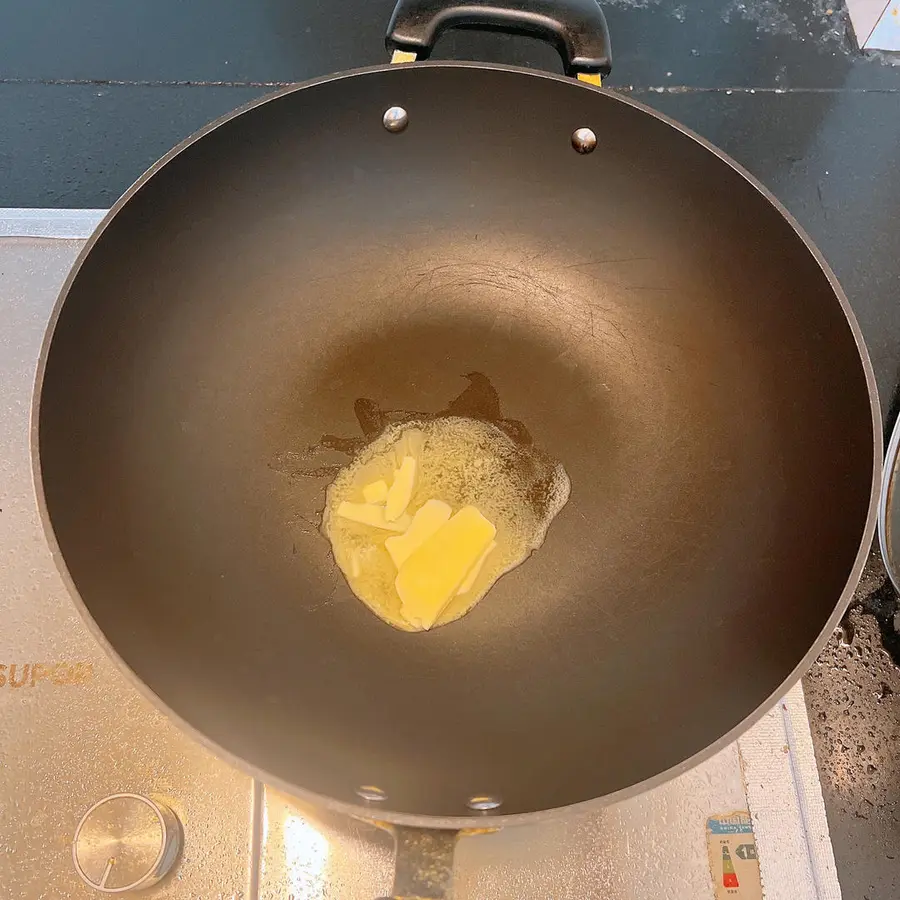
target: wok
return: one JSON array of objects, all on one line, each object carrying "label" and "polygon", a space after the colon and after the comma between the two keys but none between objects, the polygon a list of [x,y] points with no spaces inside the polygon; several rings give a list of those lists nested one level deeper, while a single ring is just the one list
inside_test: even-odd
[{"label": "wok", "polygon": [[[799,226],[764,188],[723,153],[659,113],[597,86],[610,64],[605,22],[594,0],[456,3],[451,0],[400,0],[386,41],[401,62],[426,57],[446,26],[480,26],[538,35],[559,47],[568,76],[464,62],[387,65],[322,78],[267,96],[207,126],[161,159],[117,202],[82,252],[61,294],[42,357],[35,410],[38,491],[60,565],[97,638],[153,701],[219,754],[300,798],[399,827],[398,895],[443,896],[454,831],[531,821],[563,807],[632,795],[689,768],[737,737],[809,666],[849,600],[872,537],[880,473],[880,423],[873,374],[858,326],[833,273]],[[427,633],[403,634],[377,620],[349,591],[317,526],[330,476],[389,421],[443,410],[506,422],[565,464],[573,491],[542,547],[462,620]]]}]

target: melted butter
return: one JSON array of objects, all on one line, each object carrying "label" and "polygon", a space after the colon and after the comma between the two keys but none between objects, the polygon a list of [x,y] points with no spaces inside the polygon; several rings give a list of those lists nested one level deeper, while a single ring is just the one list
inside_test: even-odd
[{"label": "melted butter", "polygon": [[496,529],[492,547],[463,581],[459,592],[441,611],[433,626],[445,625],[470,612],[502,575],[521,564],[544,542],[549,525],[568,500],[570,483],[562,465],[530,446],[517,445],[506,432],[489,423],[462,417],[448,417],[391,426],[363,449],[350,464],[341,470],[327,490],[323,526],[337,563],[354,593],[381,619],[404,632],[422,630],[403,618],[397,586],[398,569],[385,543],[397,534],[337,515],[341,503],[366,503],[365,489],[380,481],[392,486],[406,458],[415,458],[415,475],[404,514],[413,517],[427,502],[437,500],[449,505],[453,513],[473,505]]}]

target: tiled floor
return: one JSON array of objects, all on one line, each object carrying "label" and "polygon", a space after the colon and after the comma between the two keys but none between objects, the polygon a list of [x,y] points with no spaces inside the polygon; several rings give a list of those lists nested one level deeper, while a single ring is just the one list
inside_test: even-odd
[{"label": "tiled floor", "polygon": [[[837,272],[859,318],[874,360],[884,412],[897,408],[900,377],[900,181],[896,162],[900,137],[900,69],[883,58],[862,58],[846,33],[846,15],[841,3],[805,0],[607,0],[606,9],[613,40],[615,67],[609,85],[674,116],[724,148],[768,185],[807,228]],[[110,3],[105,0],[32,0],[28,3],[0,0],[0,206],[107,207],[142,170],[173,144],[206,121],[282,83],[386,60],[382,34],[394,0],[207,0]],[[877,694],[840,655],[849,650],[836,642],[806,682],[838,865],[848,900],[896,897],[900,874],[896,766],[876,764],[868,750],[873,735],[897,736],[900,704]],[[557,69],[554,51],[527,40],[459,32],[440,43],[439,56],[477,58]],[[897,602],[874,563],[858,595],[857,631],[877,656],[885,683],[896,684],[897,669],[879,650],[875,619],[858,619],[868,609],[887,622]],[[866,812],[859,784],[872,785]]]}]

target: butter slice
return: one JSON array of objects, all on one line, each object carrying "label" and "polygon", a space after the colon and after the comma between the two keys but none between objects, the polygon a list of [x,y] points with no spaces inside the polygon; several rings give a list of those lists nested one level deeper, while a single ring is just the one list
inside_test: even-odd
[{"label": "butter slice", "polygon": [[411,499],[414,487],[417,464],[415,457],[405,455],[399,468],[396,472],[393,483],[388,491],[385,506],[385,518],[390,522],[395,520],[404,513]]},{"label": "butter slice", "polygon": [[492,541],[485,550],[481,556],[465,577],[457,592],[457,596],[466,594],[471,590],[487,558],[490,554],[497,546],[496,541]]},{"label": "butter slice", "polygon": [[393,521],[388,521],[385,516],[385,510],[384,506],[361,503],[355,503],[344,501],[338,506],[337,515],[365,525],[401,533],[406,531],[413,521],[409,515],[403,515]]},{"label": "butter slice", "polygon": [[424,434],[420,429],[410,428],[402,432],[400,438],[394,446],[394,451],[397,468],[401,465],[404,457],[411,456],[417,459],[421,459],[424,445]]},{"label": "butter slice", "polygon": [[439,499],[430,499],[414,515],[410,527],[404,534],[390,537],[385,540],[385,546],[398,570],[408,558],[416,550],[450,519],[452,510],[449,505]]},{"label": "butter slice", "polygon": [[363,486],[363,496],[366,503],[373,504],[385,503],[388,495],[388,485],[383,479]]},{"label": "butter slice", "polygon": [[476,564],[495,537],[496,529],[474,506],[466,506],[454,515],[414,552],[400,568],[394,585],[401,600],[401,614],[405,620],[415,627],[429,630],[449,602],[456,594],[469,571]]}]

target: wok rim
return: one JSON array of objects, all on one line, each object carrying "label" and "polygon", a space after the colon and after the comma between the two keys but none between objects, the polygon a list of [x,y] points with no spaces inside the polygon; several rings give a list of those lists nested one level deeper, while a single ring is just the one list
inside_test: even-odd
[{"label": "wok rim", "polygon": [[54,302],[41,345],[32,394],[29,435],[33,479],[40,520],[52,556],[64,584],[86,628],[113,663],[146,700],[207,751],[265,785],[269,785],[300,801],[352,817],[394,825],[462,831],[538,823],[602,808],[652,790],[703,763],[734,742],[768,713],[810,668],[839,623],[854,594],[871,549],[876,529],[882,485],[883,455],[882,418],[874,370],[859,324],[844,292],[824,256],[796,219],[755,176],[709,141],[673,119],[630,97],[559,74],[515,66],[466,61],[426,61],[402,64],[403,68],[466,68],[513,73],[520,76],[562,82],[582,90],[596,92],[657,119],[706,149],[753,187],[779,213],[804,244],[827,279],[842,310],[854,340],[867,384],[873,436],[872,479],[866,521],[852,568],[830,616],[808,651],[773,692],[729,731],[683,761],[648,778],[609,794],[561,807],[507,815],[434,816],[400,812],[342,801],[307,789],[280,778],[218,744],[176,713],[136,674],[109,641],[85,604],[69,571],[52,524],[43,487],[39,444],[40,406],[48,355],[62,308],[86,258],[115,217],[155,174],[190,146],[224,124],[256,108],[294,92],[352,78],[396,70],[401,66],[388,64],[351,69],[292,84],[256,98],[207,123],[172,148],[137,178],[112,206],[80,250]]}]

